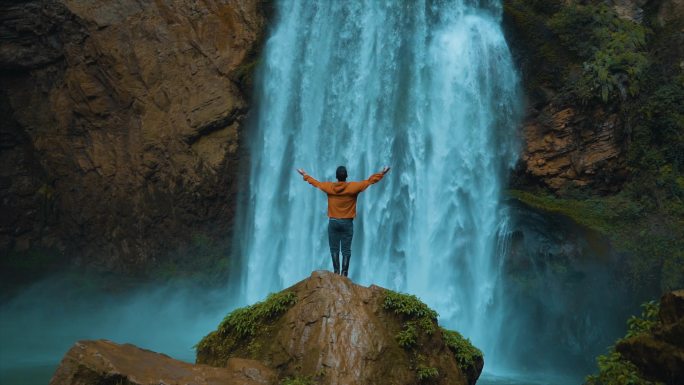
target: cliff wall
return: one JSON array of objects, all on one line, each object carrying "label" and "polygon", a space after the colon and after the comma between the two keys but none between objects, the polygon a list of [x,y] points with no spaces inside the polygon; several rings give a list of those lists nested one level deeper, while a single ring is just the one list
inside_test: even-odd
[{"label": "cliff wall", "polygon": [[265,27],[264,6],[257,0],[92,1],[72,0],[38,0],[26,2],[0,1],[0,114],[2,143],[0,150],[0,254],[5,258],[23,258],[38,249],[57,253],[75,263],[108,271],[140,271],[161,263],[164,255],[193,242],[227,238],[231,228],[237,190],[237,174],[243,121],[248,110],[249,69],[253,66]]}]

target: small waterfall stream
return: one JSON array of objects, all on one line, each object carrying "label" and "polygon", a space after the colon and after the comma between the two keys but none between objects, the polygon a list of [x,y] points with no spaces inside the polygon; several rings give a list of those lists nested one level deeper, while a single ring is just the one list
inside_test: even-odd
[{"label": "small waterfall stream", "polygon": [[257,107],[249,145],[251,160],[248,204],[241,208],[244,220],[238,231],[243,266],[241,303],[253,303],[308,276],[313,269],[332,269],[327,242],[326,196],[303,181],[294,169],[301,167],[319,180],[333,180],[336,166],[346,165],[350,180],[362,180],[389,164],[393,171],[359,196],[349,276],[359,284],[375,284],[416,295],[440,313],[440,324],[460,331],[485,351],[489,371],[501,362],[496,353],[500,316],[497,290],[509,218],[500,198],[505,178],[518,153],[515,131],[520,108],[517,76],[500,26],[501,8],[496,1],[278,1],[276,21],[266,44],[255,96]]}]

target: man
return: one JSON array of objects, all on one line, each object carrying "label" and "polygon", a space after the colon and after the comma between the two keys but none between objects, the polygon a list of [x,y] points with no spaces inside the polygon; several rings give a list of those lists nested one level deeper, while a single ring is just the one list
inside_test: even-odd
[{"label": "man", "polygon": [[302,169],[296,170],[303,176],[305,181],[325,192],[328,197],[328,215],[329,219],[328,236],[334,272],[340,275],[339,252],[341,247],[343,257],[341,275],[348,276],[349,261],[351,254],[351,245],[353,233],[353,219],[356,215],[356,203],[358,194],[363,191],[371,185],[380,181],[390,168],[385,166],[382,171],[372,175],[366,180],[358,182],[346,182],[348,172],[344,166],[339,166],[336,171],[337,182],[320,182],[309,175]]}]

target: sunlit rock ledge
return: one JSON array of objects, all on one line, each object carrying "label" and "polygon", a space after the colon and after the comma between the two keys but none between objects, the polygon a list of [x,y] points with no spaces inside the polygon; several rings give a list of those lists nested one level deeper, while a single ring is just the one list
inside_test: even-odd
[{"label": "sunlit rock ledge", "polygon": [[436,321],[437,313],[414,296],[398,293],[373,285],[366,287],[355,284],[349,279],[326,271],[315,271],[310,276],[289,288],[269,296],[266,300],[231,312],[216,329],[197,344],[197,365],[173,360],[167,356],[138,348],[132,345],[120,345],[107,341],[80,341],[67,353],[52,380],[50,385],[97,384],[112,381],[130,384],[183,384],[187,383],[208,384],[412,384],[418,383],[472,385],[477,381],[484,364],[482,353],[457,332],[441,328]]}]

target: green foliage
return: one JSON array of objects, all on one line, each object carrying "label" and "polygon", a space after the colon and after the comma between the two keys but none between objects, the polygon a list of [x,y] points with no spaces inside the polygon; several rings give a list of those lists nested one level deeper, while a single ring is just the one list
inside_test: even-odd
[{"label": "green foliage", "polygon": [[624,278],[632,288],[646,288],[659,291],[678,288],[684,286],[684,272],[680,269],[672,269],[684,260],[684,208],[678,198],[672,198],[660,207],[653,200],[654,194],[642,198],[637,196],[628,188],[621,193],[611,196],[595,196],[572,198],[562,198],[547,194],[538,194],[516,190],[510,191],[511,195],[527,205],[544,211],[561,214],[570,218],[579,224],[596,231],[607,237],[618,252],[625,253],[626,271]]},{"label": "green foliage", "polygon": [[649,63],[645,49],[647,35],[650,31],[642,25],[632,21],[619,18],[615,11],[605,3],[584,5],[572,4],[564,7],[551,18],[549,25],[568,49],[574,51],[583,62],[583,75],[574,87],[581,99],[588,101],[596,97],[606,103],[613,96],[620,96],[622,100],[629,96],[636,96],[639,92],[642,79]]},{"label": "green foliage", "polygon": [[403,294],[387,290],[383,304],[384,309],[404,316],[411,319],[415,319],[426,318],[430,320],[436,320],[438,313],[431,309],[414,295]]},{"label": "green foliage", "polygon": [[659,303],[655,301],[651,301],[641,305],[643,309],[641,316],[632,316],[627,320],[628,330],[626,337],[627,338],[649,333],[659,324],[658,314],[659,312]]},{"label": "green foliage", "polygon": [[[612,347],[606,355],[601,355],[597,357],[597,361],[599,373],[595,375],[591,375],[586,378],[586,385],[659,385],[659,383],[649,381],[641,377],[637,367],[633,364],[625,359]],[[625,338],[628,338],[651,332],[658,323],[657,317],[659,308],[658,302],[653,301],[642,304],[643,310],[641,316],[633,316],[627,321],[628,327],[628,331]]]},{"label": "green foliage", "polygon": [[387,290],[385,296],[383,303],[383,309],[394,313],[401,316],[403,320],[402,330],[396,336],[397,341],[403,348],[407,349],[415,345],[418,341],[420,332],[430,335],[434,333],[435,329],[436,319],[438,316],[437,312],[431,309],[414,295],[403,294]]},{"label": "green foliage", "polygon": [[233,333],[240,338],[254,335],[259,324],[264,321],[272,318],[284,312],[297,302],[296,293],[284,291],[282,292],[270,294],[265,301],[256,303],[254,305],[237,309],[228,315],[219,326],[219,330],[224,333]]},{"label": "green foliage", "polygon": [[281,381],[280,385],[315,385],[316,383],[313,378],[306,376],[295,376],[293,377],[287,377],[283,380]]},{"label": "green foliage", "polygon": [[483,358],[483,353],[477,348],[471,344],[470,340],[464,337],[459,332],[440,328],[445,342],[447,346],[454,354],[462,370],[466,370],[474,365],[476,361]]},{"label": "green foliage", "polygon": [[586,385],[658,385],[656,383],[649,381],[641,377],[636,367],[631,362],[624,360],[619,353],[613,351],[605,355],[599,356],[597,359],[599,369],[599,373],[595,375],[591,375],[586,378]]},{"label": "green foliage", "polygon": [[436,379],[439,375],[439,373],[437,368],[427,366],[420,364],[417,368],[416,370],[417,376],[420,381],[423,381],[432,379]]},{"label": "green foliage", "polygon": [[397,341],[401,347],[405,348],[409,348],[414,345],[417,341],[417,333],[416,328],[414,323],[410,322],[405,324],[403,329],[398,333],[396,337]]},{"label": "green foliage", "polygon": [[219,359],[227,359],[233,350],[240,346],[245,346],[251,356],[255,356],[261,346],[260,342],[254,340],[244,343],[245,339],[252,338],[277,316],[283,313],[296,303],[297,297],[295,292],[285,291],[268,295],[266,300],[247,307],[237,309],[224,318],[217,330],[204,337],[196,346],[198,357],[205,353],[211,353],[211,357]]}]

